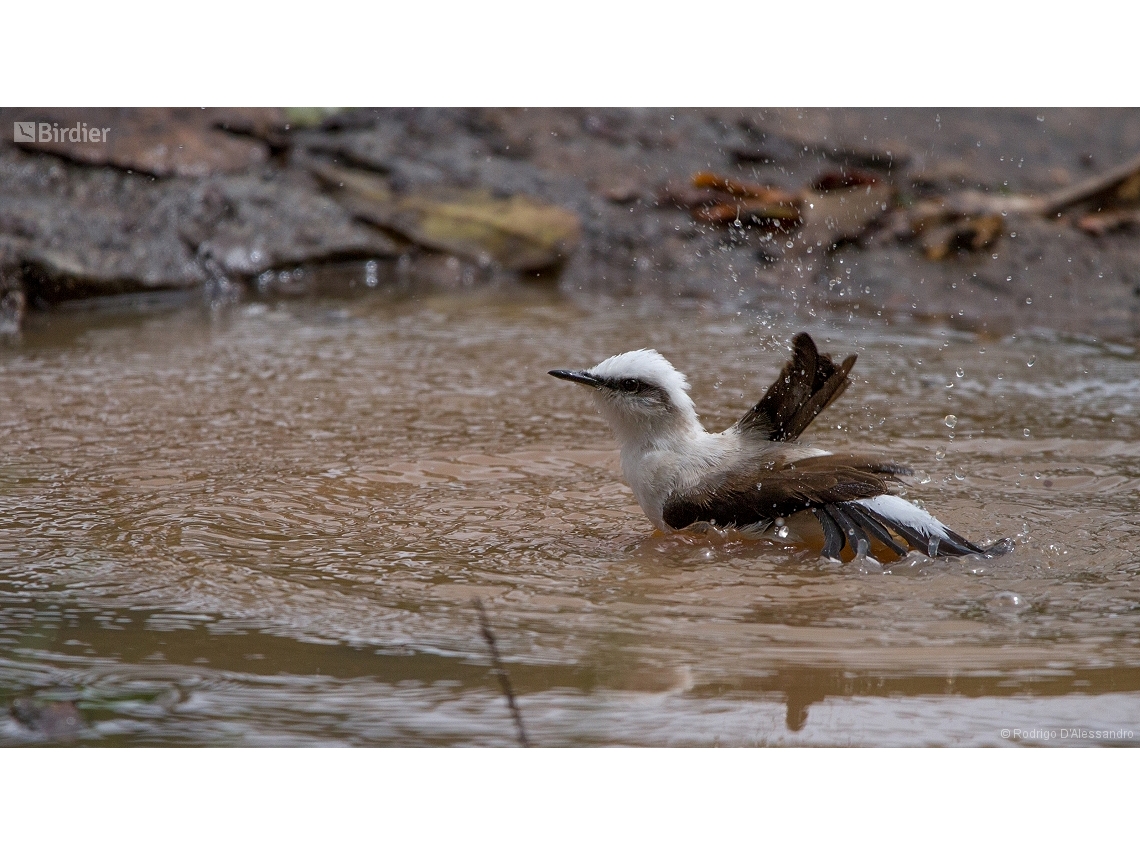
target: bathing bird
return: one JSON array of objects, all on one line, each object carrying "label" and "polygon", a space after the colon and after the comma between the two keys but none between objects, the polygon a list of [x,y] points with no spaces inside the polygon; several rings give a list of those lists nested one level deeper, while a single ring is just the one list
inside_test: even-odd
[{"label": "bathing bird", "polygon": [[893,561],[916,549],[933,557],[971,555],[992,557],[1012,551],[1013,541],[1005,539],[980,547],[950,529],[929,513],[893,492],[911,469],[873,454],[826,451],[797,441],[809,424],[850,386],[855,354],[836,364],[828,354],[821,354],[811,336],[803,331],[794,337],[792,356],[761,400],[733,425],[721,433],[707,433],[698,418],[686,378],[654,349],[640,349],[612,356],[588,370],[551,370],[552,376],[591,387],[598,409],[617,437],[623,474],[645,514],[663,532],[711,526],[762,534],[775,527],[781,538],[797,539],[831,559],[874,558]]}]

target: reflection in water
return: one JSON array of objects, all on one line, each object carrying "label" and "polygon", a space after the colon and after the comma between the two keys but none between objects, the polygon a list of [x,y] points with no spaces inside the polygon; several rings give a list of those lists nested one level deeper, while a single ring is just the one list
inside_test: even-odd
[{"label": "reflection in water", "polygon": [[[1099,730],[1098,743],[1134,742],[1140,685],[1140,591],[1136,590],[1140,440],[1140,359],[1131,347],[1060,338],[990,338],[939,328],[846,318],[645,302],[589,307],[526,292],[468,297],[334,299],[240,306],[210,317],[186,307],[152,315],[48,316],[0,356],[0,709],[0,741],[118,744],[515,744],[515,729],[489,660],[472,599],[484,602],[534,744],[1003,744],[1002,731]],[[809,329],[825,351],[860,354],[855,385],[803,436],[836,450],[885,448],[919,470],[907,491],[972,540],[1014,536],[1018,551],[995,561],[910,557],[888,567],[865,561],[840,566],[790,546],[732,536],[655,535],[623,483],[605,424],[546,370],[650,345],[685,367],[709,430],[723,429],[757,398],[787,356],[787,339]]]}]

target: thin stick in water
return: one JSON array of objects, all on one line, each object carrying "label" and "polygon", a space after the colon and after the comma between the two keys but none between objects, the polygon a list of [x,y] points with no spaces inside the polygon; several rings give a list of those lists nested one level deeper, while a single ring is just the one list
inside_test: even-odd
[{"label": "thin stick in water", "polygon": [[506,696],[509,707],[516,726],[519,744],[523,747],[531,747],[526,733],[521,715],[508,674],[502,663],[498,652],[496,639],[492,631],[481,599],[475,598],[473,603],[478,613],[482,634],[489,647],[494,671],[498,678],[502,689]]}]

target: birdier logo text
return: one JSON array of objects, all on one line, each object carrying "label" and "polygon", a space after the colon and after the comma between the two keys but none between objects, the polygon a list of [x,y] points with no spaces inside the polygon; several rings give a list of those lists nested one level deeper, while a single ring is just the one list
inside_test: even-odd
[{"label": "birdier logo text", "polygon": [[58,123],[27,121],[14,122],[14,131],[13,138],[15,143],[107,143],[110,128],[89,127],[85,122],[78,122],[72,127],[60,127]]}]

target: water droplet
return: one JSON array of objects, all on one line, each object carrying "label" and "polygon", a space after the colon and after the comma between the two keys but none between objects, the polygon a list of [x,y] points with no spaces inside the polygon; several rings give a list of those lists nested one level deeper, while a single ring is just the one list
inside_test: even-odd
[{"label": "water droplet", "polygon": [[947,427],[954,428],[957,423],[957,419],[956,415],[950,414],[944,418],[944,423]]},{"label": "water droplet", "polygon": [[955,372],[956,376],[960,378],[964,377],[964,369],[960,367],[958,367]]},{"label": "water droplet", "polygon": [[1003,608],[1020,608],[1025,605],[1025,600],[1020,596],[1013,592],[1006,591],[997,593],[993,597],[993,602],[995,606]]},{"label": "water droplet", "polygon": [[1027,363],[1027,367],[1033,367],[1037,359],[1036,355],[1031,355],[1031,356]]},{"label": "water droplet", "polygon": [[785,525],[779,527],[777,531],[777,535],[781,538],[787,538],[789,534],[789,528]]},{"label": "water droplet", "polygon": [[935,455],[936,459],[940,460],[944,459],[946,454],[945,449],[941,448],[938,448]]},{"label": "water droplet", "polygon": [[1028,437],[1031,435],[1031,430],[1028,428],[1024,428],[1023,431],[1023,436]]},{"label": "water droplet", "polygon": [[1031,305],[1033,301],[1031,297],[1026,297],[1025,301],[1026,305]]}]

